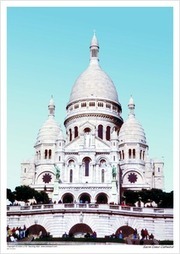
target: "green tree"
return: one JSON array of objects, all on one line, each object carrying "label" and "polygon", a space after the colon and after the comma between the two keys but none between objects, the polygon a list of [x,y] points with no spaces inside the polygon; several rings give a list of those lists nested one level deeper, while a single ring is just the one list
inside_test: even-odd
[{"label": "green tree", "polygon": [[124,200],[126,200],[126,204],[129,205],[133,205],[133,207],[135,203],[138,199],[138,192],[130,190],[126,190],[123,195],[124,196]]},{"label": "green tree", "polygon": [[163,192],[162,190],[158,189],[153,189],[149,190],[145,189],[140,190],[142,191],[136,191],[128,190],[124,191],[123,195],[126,197],[126,203],[130,205],[135,205],[135,203],[140,199],[143,201],[141,202],[148,203],[153,201],[161,208],[173,208],[173,191],[169,193]]},{"label": "green tree", "polygon": [[8,200],[12,203],[14,203],[15,199],[15,193],[11,191],[12,190],[7,188],[7,190],[6,194],[7,192],[6,196]]},{"label": "green tree", "polygon": [[48,194],[44,191],[39,191],[41,192],[35,191],[34,196],[35,199],[37,203],[41,203],[45,204],[49,203],[49,199]]},{"label": "green tree", "polygon": [[28,186],[24,185],[20,186],[17,186],[15,189],[15,196],[17,201],[21,201],[28,202],[28,200],[33,198],[35,193],[35,190],[32,188]]}]

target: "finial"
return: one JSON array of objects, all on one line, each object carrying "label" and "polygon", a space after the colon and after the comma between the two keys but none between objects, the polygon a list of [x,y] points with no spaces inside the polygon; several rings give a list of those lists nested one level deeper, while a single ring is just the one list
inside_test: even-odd
[{"label": "finial", "polygon": [[55,106],[52,94],[51,97],[51,99],[50,99],[48,107],[49,111],[49,116],[54,116],[55,110]]},{"label": "finial", "polygon": [[52,94],[49,102],[49,105],[54,105],[54,101],[53,96]]},{"label": "finial", "polygon": [[98,57],[99,47],[97,38],[95,33],[95,29],[94,32],[91,42],[90,47],[90,58],[91,64],[93,63],[97,63],[99,61]]},{"label": "finial", "polygon": [[129,110],[129,115],[135,115],[134,112],[135,106],[134,101],[132,95],[131,95],[128,105],[128,107],[130,111]]}]

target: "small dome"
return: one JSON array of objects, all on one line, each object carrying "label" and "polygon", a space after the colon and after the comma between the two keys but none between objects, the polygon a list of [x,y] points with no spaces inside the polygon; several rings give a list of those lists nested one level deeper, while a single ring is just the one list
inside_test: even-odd
[{"label": "small dome", "polygon": [[43,125],[39,131],[37,138],[36,145],[40,143],[54,142],[56,141],[59,134],[61,130],[59,125],[58,124],[55,120],[54,118],[50,117],[49,117],[45,123]]},{"label": "small dome", "polygon": [[131,116],[129,116],[129,117],[124,123],[121,128],[119,135],[119,139],[120,143],[128,142],[138,142],[146,144],[146,139],[144,130],[141,125],[136,119],[135,117]]},{"label": "small dome", "polygon": [[54,143],[56,141],[59,134],[61,130],[60,126],[59,125],[56,121],[54,117],[55,111],[55,106],[54,101],[52,96],[49,102],[48,109],[49,113],[48,118],[43,125],[39,131],[36,142],[36,145],[43,143],[52,142]]},{"label": "small dome", "polygon": [[141,125],[135,117],[134,111],[135,107],[135,105],[132,96],[131,97],[129,101],[128,107],[130,111],[129,114],[128,119],[125,121],[120,130],[119,137],[119,139],[120,143],[129,142],[135,142],[142,143],[146,144],[146,138],[144,130]]}]

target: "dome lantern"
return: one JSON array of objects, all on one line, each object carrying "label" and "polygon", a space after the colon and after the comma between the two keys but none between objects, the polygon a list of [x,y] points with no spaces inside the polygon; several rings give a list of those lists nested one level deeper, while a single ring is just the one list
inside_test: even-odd
[{"label": "dome lantern", "polygon": [[51,96],[51,98],[49,102],[48,108],[49,112],[49,116],[48,114],[49,117],[54,117],[55,115],[55,106],[53,98],[53,96]]},{"label": "dome lantern", "polygon": [[132,95],[131,96],[128,104],[129,112],[129,116],[135,116],[134,109],[135,111],[135,106],[134,101]]},{"label": "dome lantern", "polygon": [[94,34],[93,37],[91,41],[90,48],[90,63],[94,62],[95,60],[95,62],[99,61],[98,56],[99,50],[99,46],[98,41],[94,30]]}]

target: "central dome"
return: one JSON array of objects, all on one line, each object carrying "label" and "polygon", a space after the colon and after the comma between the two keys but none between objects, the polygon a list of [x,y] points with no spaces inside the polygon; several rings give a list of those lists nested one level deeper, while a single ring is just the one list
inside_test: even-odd
[{"label": "central dome", "polygon": [[90,63],[89,67],[82,73],[76,81],[73,87],[71,92],[70,99],[71,102],[76,100],[88,98],[94,98],[107,99],[113,101],[118,102],[118,97],[116,89],[112,81],[108,75],[100,68],[99,64],[95,63]]},{"label": "central dome", "polygon": [[95,34],[94,35],[91,42],[90,49],[90,63],[87,69],[79,76],[74,85],[71,92],[70,99],[70,103],[74,101],[80,100],[83,99],[107,99],[115,102],[119,104],[118,99],[118,95],[115,87],[112,80],[111,79],[101,68],[99,64],[98,54],[99,50],[98,42],[96,37]]}]

